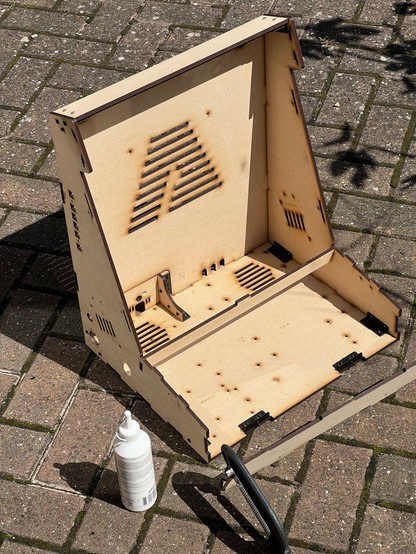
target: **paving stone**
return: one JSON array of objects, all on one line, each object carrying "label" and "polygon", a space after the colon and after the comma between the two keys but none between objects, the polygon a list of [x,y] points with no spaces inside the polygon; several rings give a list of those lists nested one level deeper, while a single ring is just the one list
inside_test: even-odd
[{"label": "paving stone", "polygon": [[369,256],[372,245],[374,241],[374,237],[373,235],[335,229],[333,230],[336,247],[346,254],[350,256],[358,266],[362,269],[364,268],[364,264]]},{"label": "paving stone", "polygon": [[172,30],[163,44],[163,48],[177,52],[181,52],[187,50],[211,39],[215,37],[220,33],[204,30],[193,30],[178,27]]},{"label": "paving stone", "polygon": [[358,48],[368,49],[383,48],[391,41],[392,33],[392,28],[386,27],[365,25],[346,22],[340,17],[327,20],[326,18],[316,21],[311,21],[306,28],[303,37],[323,41],[327,44],[343,45],[351,47],[353,45]]},{"label": "paving stone", "polygon": [[19,51],[24,49],[25,45],[26,33],[4,29],[0,29],[0,71],[4,70],[10,62],[10,61]]},{"label": "paving stone", "polygon": [[403,235],[410,239],[416,238],[416,229],[414,225],[416,214],[416,209],[414,206],[352,196],[340,195],[332,217],[332,222],[338,224],[356,228],[358,230],[391,235]]},{"label": "paving stone", "polygon": [[[413,319],[412,325],[408,327],[411,331],[407,340],[407,348],[405,351],[404,367],[410,367],[416,364],[416,329],[415,322]],[[397,399],[401,401],[415,403],[416,395],[416,383],[414,382],[401,389],[396,395]]]},{"label": "paving stone", "polygon": [[359,18],[360,22],[368,22],[381,25],[394,25],[398,16],[398,4],[393,6],[390,0],[367,0],[360,14]]},{"label": "paving stone", "polygon": [[[98,12],[89,24],[83,29],[82,36],[97,39],[104,39],[110,41],[116,41],[128,24],[137,14],[137,9],[143,3],[136,0],[125,0],[121,3],[117,0],[106,0],[106,2],[102,3]],[[111,20],[111,26],[107,25],[109,20]]]},{"label": "paving stone", "polygon": [[321,52],[316,51],[319,46],[312,45],[307,42],[301,42],[301,47],[305,65],[302,70],[295,72],[296,79],[299,89],[303,93],[320,93],[322,90],[328,78],[328,73],[336,67],[339,55],[337,50],[325,50],[323,46]]},{"label": "paving stone", "polygon": [[91,387],[95,387],[101,390],[114,392],[118,394],[128,394],[136,396],[136,394],[121,378],[115,370],[101,360],[100,358],[96,357],[91,365],[85,378],[85,384]]},{"label": "paving stone", "polygon": [[334,78],[327,94],[322,108],[318,116],[317,121],[321,123],[356,126],[363,112],[374,82],[374,78],[367,76],[342,73],[337,73]]},{"label": "paving stone", "polygon": [[314,125],[310,125],[308,128],[312,146],[315,156],[324,155],[330,155],[339,157],[349,150],[353,135],[353,131],[350,127],[345,129],[324,127]]},{"label": "paving stone", "polygon": [[133,414],[137,419],[142,427],[150,436],[152,445],[152,449],[155,454],[161,452],[170,454],[175,453],[186,455],[195,459],[196,454],[177,431],[170,425],[164,421],[154,412],[148,403],[140,399],[135,402],[131,410]]},{"label": "paving stone", "polygon": [[77,514],[83,508],[84,500],[79,496],[36,486],[24,485],[0,479],[0,492],[2,500],[0,504],[0,520],[2,524],[2,531],[6,533],[20,535],[31,539],[35,539],[53,544],[62,545],[65,541]]},{"label": "paving stone", "polygon": [[81,17],[67,14],[64,15],[58,12],[33,9],[15,7],[2,22],[2,26],[6,28],[10,27],[30,31],[34,33],[38,32],[42,32],[46,29],[51,33],[63,35],[72,35],[77,33],[85,25],[85,21]]},{"label": "paving stone", "polygon": [[416,277],[416,242],[386,237],[380,237],[380,239],[376,249],[375,255],[371,265],[371,269],[384,270],[393,270],[396,272],[405,274]]},{"label": "paving stone", "polygon": [[332,443],[317,441],[310,463],[307,475],[301,491],[290,533],[290,537],[312,542],[336,549],[347,550],[355,518],[355,513],[359,503],[367,467],[371,457],[371,450]]},{"label": "paving stone", "polygon": [[413,10],[410,9],[406,15],[402,24],[400,28],[400,33],[398,41],[401,44],[411,53],[414,47],[414,40],[416,40],[416,13],[414,13],[414,6],[412,2],[409,6],[409,8],[413,7]]},{"label": "paving stone", "polygon": [[[356,416],[350,418],[332,429],[329,433],[332,435],[355,440],[360,442],[385,448],[390,448],[412,453],[416,452],[416,426],[414,425],[415,413],[413,409],[395,405],[388,404],[384,402],[379,403],[366,409]],[[348,396],[340,393],[331,393],[329,407],[332,408],[348,399]]]},{"label": "paving stone", "polygon": [[62,311],[60,312],[52,329],[56,333],[62,335],[81,338],[84,336],[78,300],[71,297],[66,303]]},{"label": "paving stone", "polygon": [[[372,195],[385,196],[389,196],[392,192],[390,185],[393,169],[375,165],[371,157],[367,156],[367,163],[357,163],[363,153],[359,151],[355,154],[348,150],[343,151],[340,147],[340,155],[341,159],[328,159],[316,158],[317,167],[321,181],[323,187],[344,191],[354,192],[358,190]],[[357,156],[357,162],[344,161],[347,158]]]},{"label": "paving stone", "polygon": [[[416,403],[416,381],[415,381],[403,387],[397,392],[395,396],[398,401],[401,402]],[[413,354],[413,356],[409,358],[409,363],[405,363],[405,367],[409,367],[416,362],[416,358]]]},{"label": "paving stone", "polygon": [[407,458],[386,454],[382,454],[378,460],[376,473],[371,488],[370,499],[389,502],[416,507],[416,486],[415,461]]},{"label": "paving stone", "polygon": [[0,405],[2,404],[7,397],[10,391],[13,386],[17,381],[17,380],[16,376],[5,373],[0,373]]},{"label": "paving stone", "polygon": [[[110,552],[116,554],[123,554],[131,550],[144,519],[146,512],[131,512],[122,507],[116,472],[106,468],[103,473],[85,517],[76,536],[74,547],[96,554],[106,554]],[[167,464],[167,459],[154,457],[154,462],[156,481],[158,482]]]},{"label": "paving stone", "polygon": [[43,177],[48,177],[57,180],[59,179],[58,171],[55,156],[55,152],[53,149],[50,154],[49,154],[44,162],[37,172],[38,176]]},{"label": "paving stone", "polygon": [[48,337],[42,346],[41,351],[37,356],[35,361],[17,388],[13,397],[5,413],[4,417],[52,428],[56,425],[65,407],[70,399],[78,380],[78,374],[82,369],[89,353],[85,345]]},{"label": "paving stone", "polygon": [[15,211],[12,211],[0,228],[0,238],[14,244],[20,244],[35,248],[44,248],[51,251],[67,253],[69,248],[65,223],[64,219],[60,217],[48,216],[46,217],[41,215]]},{"label": "paving stone", "polygon": [[39,60],[30,58],[20,57],[7,74],[0,84],[0,93],[1,103],[15,107],[24,107],[29,100],[39,88],[42,82],[50,71],[53,65],[51,61]]},{"label": "paving stone", "polygon": [[[309,421],[314,420],[322,398],[322,392],[318,392],[276,419],[274,422],[266,422],[255,431],[250,441],[244,458],[248,458],[277,441],[281,438]],[[305,448],[301,447],[288,456],[269,466],[259,471],[259,475],[269,478],[278,478],[294,482],[304,457]]]},{"label": "paving stone", "polygon": [[[268,539],[261,537],[254,538],[248,535],[240,534],[235,531],[223,530],[219,530],[215,532],[216,539],[210,551],[210,554],[231,554],[237,552],[243,554],[264,554],[268,548]],[[295,550],[291,548],[292,554],[295,554]]]},{"label": "paving stone", "polygon": [[338,17],[348,19],[352,18],[356,9],[356,2],[351,2],[348,0],[341,0],[335,3],[333,2],[328,3],[326,0],[319,0],[315,1],[311,0],[292,0],[288,3],[287,0],[275,0],[272,9],[272,13],[288,13],[288,8],[290,13],[298,13],[320,19],[334,19]]},{"label": "paving stone", "polygon": [[111,64],[118,67],[133,68],[137,70],[141,70],[147,67],[149,61],[154,55],[157,49],[164,41],[169,32],[168,27],[164,22],[154,21],[143,21],[141,20],[131,26],[131,29],[128,34],[123,36],[114,54],[110,60]]},{"label": "paving stone", "polygon": [[31,545],[23,544],[16,543],[15,540],[12,541],[6,540],[0,548],[0,553],[3,554],[44,554],[48,552],[53,552],[50,550],[39,549]]},{"label": "paving stone", "polygon": [[413,141],[409,149],[404,165],[401,175],[400,182],[398,188],[396,192],[396,197],[400,198],[407,201],[416,202],[416,170],[415,166],[416,152],[416,141]]},{"label": "paving stone", "polygon": [[[0,141],[0,167],[7,171],[17,171],[29,173],[41,155],[45,151],[42,147],[21,143],[8,139]],[[1,178],[3,181],[4,177],[2,174]]]},{"label": "paving stone", "polygon": [[[261,15],[266,14],[271,4],[266,0],[252,0],[249,2],[242,0],[234,0],[231,4],[230,8],[224,20],[221,24],[221,29],[231,29]],[[270,13],[277,14],[278,12],[273,9]],[[283,13],[287,14],[287,5]]]},{"label": "paving stone", "polygon": [[354,393],[358,393],[379,381],[388,377],[397,371],[397,359],[385,356],[377,355],[369,359],[354,366],[333,383],[331,387],[337,390]]},{"label": "paving stone", "polygon": [[187,5],[170,4],[151,1],[146,1],[144,7],[139,16],[139,19],[156,22],[154,21],[162,22],[169,25],[179,25],[203,27],[215,27],[219,21],[222,15],[222,7],[207,7],[193,4]]},{"label": "paving stone", "polygon": [[101,63],[111,50],[112,44],[75,38],[71,38],[46,35],[38,35],[28,47],[27,52],[32,55],[41,56],[45,58],[60,61],[73,61],[79,63],[86,63],[97,64]]},{"label": "paving stone", "polygon": [[[184,515],[188,517],[195,517],[201,520],[214,522],[217,527],[246,527],[257,523],[251,509],[238,488],[236,487],[218,496],[218,471],[207,467],[177,463],[174,467],[168,484],[160,501],[159,506]],[[286,515],[289,505],[291,496],[294,491],[293,487],[265,480],[256,480],[258,484],[273,510],[277,513],[279,518],[283,521]]]},{"label": "paving stone", "polygon": [[207,528],[197,523],[171,518],[156,514],[153,518],[148,532],[143,542],[140,552],[146,554],[161,554],[168,544],[169,554],[182,554],[185,552],[203,553],[208,536],[208,532]]},{"label": "paving stone", "polygon": [[69,89],[83,91],[87,93],[99,90],[116,82],[118,82],[131,75],[128,73],[82,65],[63,63],[49,81],[49,85],[62,87]]},{"label": "paving stone", "polygon": [[31,251],[0,245],[0,259],[1,261],[0,266],[1,270],[0,289],[0,301],[2,301],[26,264],[31,254]]},{"label": "paving stone", "polygon": [[354,48],[349,48],[347,47],[340,61],[338,69],[341,71],[346,70],[354,72],[365,72],[372,73],[376,76],[382,76],[385,72],[386,64],[393,62],[393,58],[389,57],[385,52],[380,52],[376,50],[372,51],[366,49],[362,50]]},{"label": "paving stone", "polygon": [[[52,183],[35,179],[31,179],[13,175],[8,175],[2,174],[0,177],[0,191],[2,203],[14,207],[18,207],[24,209],[31,209],[47,213],[55,212],[61,208],[62,204],[60,193],[58,187]],[[37,154],[37,158],[43,149],[36,148]],[[21,163],[21,158],[16,163]]]},{"label": "paving stone", "polygon": [[72,12],[82,14],[91,14],[99,7],[103,0],[65,0],[64,2],[60,2],[58,6],[58,11],[68,12]]},{"label": "paving stone", "polygon": [[[59,2],[59,0],[28,0],[24,3],[31,6],[39,7],[50,8],[54,7],[57,2]],[[19,0],[8,0],[7,4],[20,4],[23,3]]]},{"label": "paving stone", "polygon": [[407,105],[413,106],[416,102],[416,76],[414,75],[416,71],[416,61],[415,61],[412,68],[408,68],[406,72],[407,74],[395,74],[390,78],[384,77],[380,85],[376,95],[375,101],[378,102]]},{"label": "paving stone", "polygon": [[8,135],[10,131],[10,127],[17,116],[18,116],[19,112],[12,110],[5,109],[1,108],[0,111],[0,137],[4,137]]},{"label": "paving stone", "polygon": [[15,292],[0,319],[0,367],[10,371],[19,372],[24,362],[42,333],[56,307],[58,301],[57,297],[41,293],[20,290]]},{"label": "paving stone", "polygon": [[98,465],[107,454],[112,443],[115,431],[124,407],[112,397],[96,392],[80,390],[68,412],[58,433],[55,438],[41,467],[37,477],[41,482],[52,484],[64,489],[86,493],[98,469]]},{"label": "paving stone", "polygon": [[0,458],[0,472],[11,476],[14,478],[28,479],[33,471],[51,438],[50,434],[2,424],[0,427],[0,442],[2,446],[2,455]]},{"label": "paving stone", "polygon": [[75,276],[71,259],[67,257],[44,254],[39,254],[34,261],[31,268],[23,280],[23,284],[44,288],[61,292],[65,292],[72,293],[76,292],[76,285]]},{"label": "paving stone", "polygon": [[48,114],[53,110],[63,106],[79,98],[80,94],[72,91],[61,90],[49,88],[44,88],[36,100],[22,119],[15,131],[14,136],[28,140],[34,140],[46,143],[51,140],[50,132],[48,126]]},{"label": "paving stone", "polygon": [[317,97],[301,95],[301,100],[302,108],[304,115],[306,123],[309,123],[312,119],[312,117],[318,101]]},{"label": "paving stone", "polygon": [[368,152],[375,161],[393,164],[397,162],[401,151],[404,135],[408,127],[410,119],[410,114],[408,111],[394,107],[374,105],[371,110],[359,143],[361,148]]},{"label": "paving stone", "polygon": [[366,511],[363,524],[356,551],[357,554],[378,554],[382,552],[386,554],[408,554],[413,551],[416,543],[416,515],[408,513],[399,512],[376,506],[369,505]]}]

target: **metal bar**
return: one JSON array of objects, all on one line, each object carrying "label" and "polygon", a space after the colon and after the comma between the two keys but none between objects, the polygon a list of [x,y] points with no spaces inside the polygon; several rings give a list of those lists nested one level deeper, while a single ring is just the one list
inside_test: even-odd
[{"label": "metal bar", "polygon": [[[318,418],[293,431],[276,442],[245,461],[245,465],[250,474],[254,474],[260,470],[276,462],[310,440],[315,438],[335,426],[360,412],[364,409],[384,399],[395,392],[400,388],[416,379],[416,364],[408,369],[404,369],[400,372],[375,384],[339,406],[327,412]],[[222,486],[224,490],[233,486],[234,482],[225,476]]]}]

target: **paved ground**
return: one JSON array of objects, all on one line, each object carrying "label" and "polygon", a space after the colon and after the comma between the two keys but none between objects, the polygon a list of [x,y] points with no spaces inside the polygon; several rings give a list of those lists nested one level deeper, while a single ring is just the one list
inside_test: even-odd
[{"label": "paved ground", "polygon": [[[218,500],[210,488],[218,469],[197,464],[181,439],[84,346],[76,298],[65,272],[68,267],[68,249],[52,147],[45,122],[48,111],[147,67],[267,11],[270,0],[196,1],[0,0],[0,256],[2,271],[0,290],[0,418],[1,554],[54,553],[188,553],[265,552],[265,543],[253,527],[254,520],[237,491]],[[390,292],[403,307],[400,342],[276,422],[263,427],[241,450],[248,453],[304,421],[382,376],[386,376],[416,358],[415,303],[416,255],[416,3],[384,0],[277,0],[271,9],[278,14],[293,14],[299,27],[306,68],[298,77],[315,153],[338,243]],[[416,549],[416,465],[415,384],[322,437],[262,473],[258,481],[286,526],[294,554],[347,552],[409,554]],[[158,504],[145,515],[128,513],[120,507],[110,449],[113,431],[126,405],[139,415],[152,435],[159,488]]]}]

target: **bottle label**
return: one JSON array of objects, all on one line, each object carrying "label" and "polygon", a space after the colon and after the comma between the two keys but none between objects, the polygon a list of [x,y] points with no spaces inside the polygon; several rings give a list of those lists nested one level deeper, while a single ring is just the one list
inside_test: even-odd
[{"label": "bottle label", "polygon": [[116,462],[120,491],[123,503],[129,509],[135,511],[145,510],[151,507],[156,499],[157,494],[153,464],[152,455],[151,450],[143,456],[128,459],[120,458],[116,453]]}]

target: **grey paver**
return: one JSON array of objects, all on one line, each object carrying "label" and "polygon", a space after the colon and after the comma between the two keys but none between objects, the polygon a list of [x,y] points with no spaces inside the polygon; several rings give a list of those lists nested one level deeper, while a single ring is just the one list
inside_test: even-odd
[{"label": "grey paver", "polygon": [[391,376],[397,369],[397,359],[385,356],[376,355],[368,360],[358,364],[346,372],[332,384],[333,388],[342,391],[347,391],[353,393],[358,393],[381,380]]},{"label": "grey paver", "polygon": [[371,488],[370,499],[385,501],[416,507],[416,476],[413,470],[413,460],[406,458],[392,455],[382,454],[377,462],[377,467],[375,477]]},{"label": "grey paver", "polygon": [[107,43],[66,37],[65,38],[54,36],[38,35],[29,46],[27,50],[28,54],[39,56],[49,59],[60,61],[87,62],[94,64],[101,63],[111,50],[112,45]]},{"label": "grey paver", "polygon": [[[334,428],[330,431],[331,435],[352,439],[366,444],[413,453],[416,451],[416,427],[414,424],[414,411],[410,408],[380,402],[377,404],[364,410],[360,414],[349,419]],[[348,399],[348,396],[338,393],[331,393],[329,408]]]},{"label": "grey paver", "polygon": [[180,25],[204,27],[214,27],[219,20],[222,14],[222,9],[219,7],[212,7],[204,5],[188,5],[170,4],[151,1],[147,1],[139,16],[140,19],[148,21],[156,21],[171,25]]},{"label": "grey paver", "polygon": [[64,252],[68,252],[68,245],[67,234],[64,220],[60,217],[49,216],[47,217],[37,214],[17,211],[12,210],[0,228],[0,239],[4,239],[8,242],[15,244],[20,244],[35,248],[41,247],[51,251]]},{"label": "grey paver", "polygon": [[78,64],[62,63],[48,83],[52,86],[60,86],[68,89],[91,92],[99,90],[116,82],[120,81],[130,74],[117,71]]},{"label": "grey paver", "polygon": [[169,32],[166,24],[157,20],[141,20],[132,25],[127,35],[123,36],[113,56],[111,57],[110,62],[113,66],[127,68],[133,68],[137,70],[141,70],[147,67],[149,62],[154,55],[157,49],[165,40]]},{"label": "grey paver", "polygon": [[348,124],[354,127],[356,126],[363,111],[374,82],[373,77],[343,73],[337,73],[334,78],[331,84],[322,108],[317,119],[318,123],[328,123],[342,125]]},{"label": "grey paver", "polygon": [[355,514],[364,484],[365,473],[371,457],[371,450],[318,441],[313,452],[308,472],[303,486],[290,532],[290,536],[310,542],[321,544],[334,549],[347,550],[355,518]]},{"label": "grey paver", "polygon": [[410,146],[408,153],[400,178],[400,182],[396,193],[396,197],[409,201],[416,202],[416,170],[415,166],[416,152],[416,141],[413,141]]},{"label": "grey paver", "polygon": [[58,316],[52,328],[55,333],[73,337],[83,337],[83,331],[80,314],[79,304],[77,299],[70,298],[66,303],[64,307]]},{"label": "grey paver", "polygon": [[58,107],[69,103],[80,97],[79,93],[68,91],[49,88],[45,88],[19,123],[14,133],[15,137],[28,140],[34,140],[45,143],[50,141],[50,134],[47,121],[48,113]]},{"label": "grey paver", "polygon": [[160,515],[155,515],[153,519],[140,551],[146,554],[160,554],[166,546],[171,554],[182,554],[185,552],[203,552],[208,536],[208,532],[206,527],[194,522],[170,518]]},{"label": "grey paver", "polygon": [[59,545],[63,544],[73,524],[76,515],[83,506],[84,501],[81,497],[35,486],[29,486],[7,481],[0,480],[0,489],[2,501],[0,505],[0,518],[3,532],[18,535]]},{"label": "grey paver", "polygon": [[[61,207],[62,203],[59,188],[53,183],[41,180],[26,178],[14,175],[3,175],[0,176],[0,191],[2,203],[11,207],[28,208],[42,212],[50,213],[58,211]],[[30,164],[30,168],[38,158],[43,149],[31,146],[30,148],[34,151],[34,157]],[[22,164],[21,158],[15,162]],[[29,145],[21,145],[25,147],[29,147]]]},{"label": "grey paver", "polygon": [[11,375],[6,373],[0,373],[0,405],[3,403],[10,391],[13,386],[16,382],[17,381],[17,377],[15,375]]},{"label": "grey paver", "polygon": [[30,545],[19,543],[18,544],[14,538],[13,542],[12,540],[7,540],[1,545],[0,550],[1,554],[45,554],[45,552],[52,552],[50,549],[46,550],[42,549],[42,550]]},{"label": "grey paver", "polygon": [[6,29],[0,29],[0,70],[3,71],[10,62],[14,55],[25,48],[25,40],[27,37],[27,33],[23,32],[19,32],[13,31]]},{"label": "grey paver", "polygon": [[0,137],[4,137],[8,135],[10,131],[11,126],[13,122],[20,113],[14,110],[0,108]]},{"label": "grey paver", "polygon": [[[102,3],[98,12],[89,24],[85,26],[82,32],[83,37],[102,39],[104,37],[108,40],[116,41],[123,30],[134,17],[137,16],[137,10],[141,3],[136,0],[125,0],[121,3],[113,0],[106,0],[106,2]],[[110,18],[111,20],[111,26],[107,25]]]},{"label": "grey paver", "polygon": [[47,254],[38,254],[31,268],[22,281],[26,285],[41,287],[60,292],[75,292],[76,288],[75,279],[72,262],[70,258],[66,257]]},{"label": "grey paver", "polygon": [[356,550],[357,554],[374,554],[382,552],[390,554],[407,554],[413,550],[416,543],[416,515],[408,513],[399,512],[376,506],[369,505],[367,508],[360,536]]},{"label": "grey paver", "polygon": [[56,436],[41,467],[37,477],[41,482],[52,484],[64,489],[86,493],[99,467],[98,465],[107,454],[111,445],[117,425],[123,410],[123,406],[110,396],[97,392],[81,390],[70,407],[63,426]]},{"label": "grey paver", "polygon": [[3,417],[19,420],[51,428],[55,426],[78,381],[78,372],[82,369],[88,355],[87,348],[83,345],[49,337],[42,346],[41,352],[15,391],[14,395]]},{"label": "grey paver", "polygon": [[32,59],[20,57],[7,74],[0,84],[0,93],[1,103],[14,107],[22,108],[39,88],[43,80],[48,74],[53,66],[52,62],[43,60]]},{"label": "grey paver", "polygon": [[[266,13],[271,4],[268,0],[251,0],[249,3],[243,0],[234,0],[231,4],[230,9],[221,25],[221,29],[231,29],[248,21],[256,15],[260,15]],[[279,10],[273,9],[270,11],[274,14],[280,15]],[[287,6],[282,13],[287,14]]]},{"label": "grey paver", "polygon": [[358,230],[391,235],[405,235],[411,239],[416,238],[416,229],[413,223],[416,215],[416,210],[415,206],[365,198],[349,195],[340,195],[332,218],[333,222],[339,224],[355,228]]},{"label": "grey paver", "polygon": [[393,164],[397,162],[401,151],[404,134],[408,127],[410,120],[410,113],[403,109],[387,106],[381,106],[375,105],[371,109],[367,123],[360,140],[360,147],[370,154],[373,159],[378,162],[392,163]]},{"label": "grey paver", "polygon": [[198,45],[199,44],[218,36],[218,33],[204,30],[194,30],[179,27],[172,30],[163,44],[163,48],[165,48],[177,52],[181,52]]},{"label": "grey paver", "polygon": [[394,5],[388,0],[367,0],[360,14],[359,20],[362,22],[369,22],[375,24],[383,24],[394,25],[398,16],[398,5]]},{"label": "grey paver", "polygon": [[102,361],[100,358],[96,357],[92,363],[85,378],[85,384],[91,387],[96,387],[102,390],[115,392],[118,394],[134,394],[132,390],[121,378],[116,371]]},{"label": "grey paver", "polygon": [[41,147],[6,139],[0,142],[0,166],[3,170],[10,171],[21,171],[26,173],[30,173],[35,164],[38,160],[40,156],[45,150]]},{"label": "grey paver", "polygon": [[0,318],[0,367],[16,372],[20,371],[22,365],[27,358],[35,344],[41,335],[44,329],[56,307],[59,298],[41,293],[20,290],[15,293]]},{"label": "grey paver", "polygon": [[363,268],[365,263],[368,258],[372,246],[375,239],[373,235],[335,229],[334,231],[335,242],[338,249],[350,256],[359,267]]},{"label": "grey paver", "polygon": [[38,462],[51,438],[50,434],[7,425],[0,425],[0,441],[2,449],[2,454],[0,458],[0,472],[15,478],[28,479]]},{"label": "grey paver", "polygon": [[0,301],[2,301],[26,264],[31,254],[31,251],[0,245],[1,272],[2,276],[0,283]]},{"label": "grey paver", "polygon": [[381,237],[376,249],[374,257],[371,265],[372,269],[394,269],[394,271],[416,277],[416,242],[410,240],[408,241],[400,239]]},{"label": "grey paver", "polygon": [[63,35],[72,35],[80,31],[85,24],[84,20],[78,16],[42,10],[15,7],[2,23],[4,27],[15,28],[30,31],[34,33],[47,29],[49,33],[55,33]]}]

